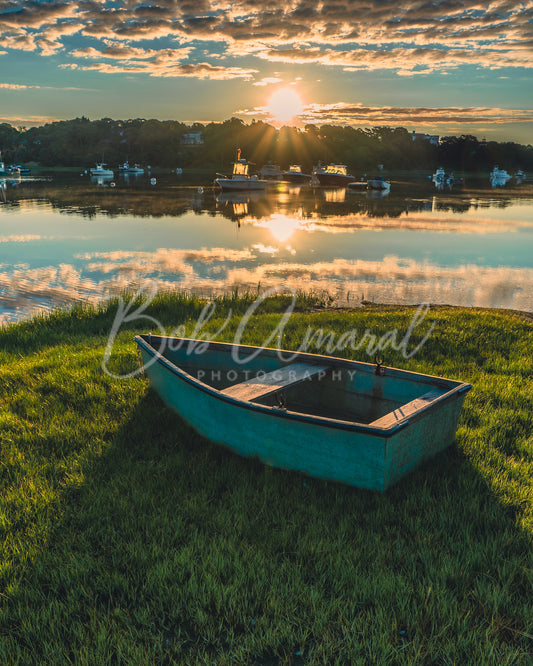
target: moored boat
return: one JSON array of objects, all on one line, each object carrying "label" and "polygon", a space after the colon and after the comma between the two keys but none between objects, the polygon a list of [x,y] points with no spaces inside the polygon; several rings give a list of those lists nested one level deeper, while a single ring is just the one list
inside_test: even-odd
[{"label": "moored boat", "polygon": [[232,177],[221,176],[215,179],[215,183],[224,191],[255,190],[265,189],[268,180],[263,179],[259,179],[257,175],[251,175],[249,170],[252,163],[248,162],[240,157],[241,153],[240,148],[237,153],[237,158],[233,165]]},{"label": "moored boat", "polygon": [[426,459],[453,443],[465,394],[472,386],[463,382],[365,363],[301,352],[291,352],[225,343],[200,341],[144,334],[135,337],[150,384],[164,401],[203,436],[244,456],[254,456],[269,465],[351,485],[384,491]]},{"label": "moored boat", "polygon": [[432,180],[437,186],[442,185],[442,186],[446,184],[446,178],[447,178],[445,170],[443,167],[439,167],[432,176],[431,178]]},{"label": "moored boat", "polygon": [[352,190],[356,190],[358,191],[367,189],[367,181],[363,179],[359,181],[354,181],[350,183],[347,185],[348,189]]},{"label": "moored boat", "polygon": [[91,176],[112,177],[114,174],[112,170],[106,168],[107,165],[102,162],[100,163],[96,163],[95,167],[91,168],[90,171]]},{"label": "moored boat", "polygon": [[126,161],[118,165],[118,171],[123,175],[127,174],[130,175],[140,175],[144,174],[144,168],[139,165],[140,164],[135,164],[131,166],[128,161]]},{"label": "moored boat", "polygon": [[31,170],[27,167],[25,167],[21,165],[12,165],[9,169],[10,174],[17,176],[27,176],[31,174]]},{"label": "moored boat", "polygon": [[288,170],[282,173],[282,180],[288,182],[298,184],[307,184],[311,182],[313,176],[310,174],[303,173],[300,165],[293,164],[289,166]]},{"label": "moored boat", "polygon": [[447,187],[451,188],[456,183],[456,179],[453,173],[447,173],[443,167],[439,167],[431,177],[431,179],[434,183],[437,189],[441,190]]},{"label": "moored boat", "polygon": [[259,171],[259,177],[262,179],[276,181],[282,181],[282,172],[280,166],[277,164],[273,164],[269,162],[263,166]]},{"label": "moored boat", "polygon": [[368,189],[386,191],[390,190],[390,186],[391,186],[390,182],[385,180],[383,176],[377,176],[367,181],[367,185]]},{"label": "moored boat", "polygon": [[323,167],[319,164],[313,171],[313,176],[315,176],[321,186],[327,186],[344,187],[355,180],[354,176],[348,173],[347,165],[337,164],[331,164],[326,167]]},{"label": "moored boat", "polygon": [[498,169],[500,168],[496,165],[490,175],[490,182],[493,187],[500,186],[505,186],[511,177],[506,170]]}]

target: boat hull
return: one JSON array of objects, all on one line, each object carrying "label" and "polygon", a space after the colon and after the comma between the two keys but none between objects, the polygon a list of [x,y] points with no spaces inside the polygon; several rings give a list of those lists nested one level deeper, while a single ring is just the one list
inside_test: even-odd
[{"label": "boat hull", "polygon": [[[235,381],[242,378],[244,365],[248,372],[277,372],[283,365],[278,351],[239,346],[237,352],[252,359],[248,364],[235,364],[233,356],[237,345],[208,342],[208,350],[194,358],[195,354],[187,355],[187,345],[195,349],[196,342],[185,340],[179,350],[164,355],[163,346],[173,344],[172,339],[146,335],[135,337],[151,385],[164,401],[198,432],[211,441],[226,446],[239,455],[256,457],[268,465],[354,486],[383,491],[403,477],[423,461],[453,443],[467,384],[386,368],[385,375],[377,374],[373,365],[308,354],[296,354],[298,363],[327,363],[331,370],[327,379],[316,375],[287,390],[288,407],[279,407],[268,397],[255,402],[235,397]],[[372,421],[367,423],[313,414],[327,403],[329,395],[332,405],[362,405]],[[417,395],[436,388],[439,395],[413,410],[418,399],[411,400]],[[390,395],[377,405],[375,397],[383,394],[388,381]],[[404,413],[412,412],[408,419],[395,407],[410,399]],[[217,375],[215,385],[203,381],[209,373]],[[309,402],[303,410],[291,406],[301,400]],[[354,376],[359,384],[358,390],[354,388]],[[407,391],[403,398],[396,394]]]},{"label": "boat hull", "polygon": [[310,183],[312,179],[312,175],[300,173],[296,173],[284,172],[282,176],[283,181],[295,184],[300,184],[302,185]]},{"label": "boat hull", "polygon": [[355,190],[365,190],[368,188],[367,183],[367,181],[353,181],[348,184],[348,189]]},{"label": "boat hull", "polygon": [[112,178],[114,176],[114,172],[112,170],[100,169],[91,169],[90,171],[90,175],[92,176],[108,178]]},{"label": "boat hull", "polygon": [[368,189],[377,190],[381,190],[385,191],[390,189],[390,183],[386,181],[374,180],[368,180],[367,185]]},{"label": "boat hull", "polygon": [[242,180],[230,179],[224,179],[220,178],[215,181],[223,191],[255,191],[265,189],[268,181],[257,179]]},{"label": "boat hull", "polygon": [[321,186],[336,187],[347,187],[350,183],[354,182],[354,177],[351,175],[331,174],[325,173],[316,173],[315,175],[318,181]]}]

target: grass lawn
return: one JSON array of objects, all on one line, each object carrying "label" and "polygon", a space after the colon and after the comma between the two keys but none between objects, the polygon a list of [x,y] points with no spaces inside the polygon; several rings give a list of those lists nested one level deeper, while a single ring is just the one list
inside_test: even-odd
[{"label": "grass lawn", "polygon": [[[420,351],[408,360],[399,352],[385,351],[385,364],[467,381],[475,387],[467,396],[455,444],[382,495],[267,467],[254,460],[243,459],[202,439],[161,403],[143,375],[118,381],[104,373],[101,362],[118,303],[100,309],[75,309],[0,329],[0,664],[163,664],[254,665],[295,664],[531,664],[533,660],[533,323],[524,315],[499,311],[433,307],[410,339],[413,348],[434,321],[436,325]],[[341,333],[355,329],[380,336],[393,329],[406,332],[415,309],[371,306],[351,311],[319,308],[313,298],[301,298],[284,331],[283,347],[297,349],[308,327]],[[192,331],[204,304],[196,298],[162,295],[145,311],[171,331],[182,324]],[[137,319],[121,326],[108,366],[119,374],[138,366],[133,333],[157,329],[147,320]],[[265,302],[246,327],[242,342],[261,344],[276,325],[288,301],[278,296]],[[230,311],[234,314],[217,339],[230,341],[252,298],[221,298],[205,330],[217,331]],[[364,348],[338,350],[335,355],[370,361]]]}]

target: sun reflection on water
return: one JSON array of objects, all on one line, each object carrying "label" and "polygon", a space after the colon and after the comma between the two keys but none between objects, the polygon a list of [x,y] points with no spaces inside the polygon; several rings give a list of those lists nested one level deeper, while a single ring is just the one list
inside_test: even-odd
[{"label": "sun reflection on water", "polygon": [[302,220],[297,218],[281,214],[273,214],[268,218],[257,220],[251,220],[252,224],[257,227],[261,227],[269,230],[276,240],[280,242],[286,242],[295,232],[304,228]]}]

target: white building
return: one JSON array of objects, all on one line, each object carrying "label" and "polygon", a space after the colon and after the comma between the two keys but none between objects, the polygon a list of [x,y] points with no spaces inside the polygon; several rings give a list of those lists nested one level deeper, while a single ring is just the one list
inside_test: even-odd
[{"label": "white building", "polygon": [[430,143],[435,146],[439,145],[439,135],[431,135],[423,133],[418,133],[413,131],[411,136],[413,141],[420,140],[424,140]]},{"label": "white building", "polygon": [[202,131],[195,131],[186,133],[181,137],[180,142],[183,145],[201,145],[203,142],[202,135]]}]

